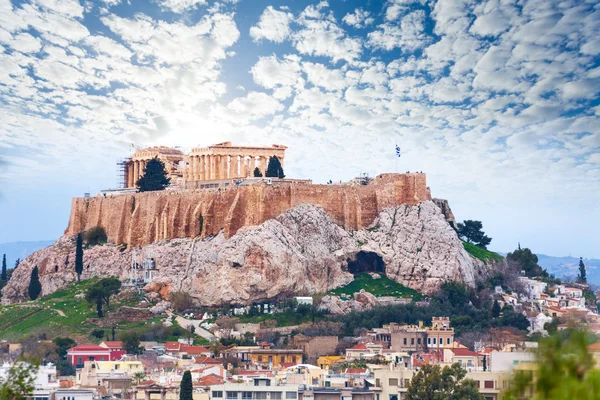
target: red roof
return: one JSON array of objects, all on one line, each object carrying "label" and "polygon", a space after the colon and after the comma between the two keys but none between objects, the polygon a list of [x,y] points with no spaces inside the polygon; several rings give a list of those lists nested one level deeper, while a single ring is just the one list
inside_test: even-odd
[{"label": "red roof", "polygon": [[346,350],[367,350],[366,344],[362,343]]},{"label": "red roof", "polygon": [[223,384],[224,382],[223,378],[222,377],[215,374],[211,374],[200,378],[200,379],[198,383],[199,386],[207,386]]},{"label": "red roof", "polygon": [[121,341],[105,341],[100,344],[104,344],[107,348],[114,349],[119,349],[123,348],[123,342]]},{"label": "red roof", "polygon": [[177,342],[166,342],[165,349],[168,351],[179,351],[181,346],[181,343]]},{"label": "red roof", "polygon": [[292,367],[296,365],[298,365],[298,363],[288,362],[281,362],[279,365],[283,368],[287,368]]},{"label": "red roof", "polygon": [[179,351],[184,352],[190,354],[203,354],[207,353],[210,354],[211,352],[210,350],[202,346],[194,346],[183,344],[180,349]]},{"label": "red roof", "polygon": [[145,380],[147,381],[142,381],[137,385],[142,386],[150,385],[156,383],[156,381],[152,380]]},{"label": "red roof", "polygon": [[202,357],[197,357],[195,358],[195,362],[198,364],[215,364],[213,365],[222,364],[219,361],[211,357],[203,356],[205,357],[200,356]]},{"label": "red roof", "polygon": [[71,348],[68,350],[69,352],[84,351],[92,351],[107,352],[111,351],[109,349],[98,346],[100,345],[90,344],[82,344],[84,345],[79,345]]},{"label": "red roof", "polygon": [[236,374],[234,375],[246,375],[250,376],[255,375],[268,375],[272,373],[272,371],[270,370],[238,370]]},{"label": "red roof", "polygon": [[464,348],[453,348],[455,349],[451,349],[455,356],[480,356],[480,354],[472,351],[468,349]]},{"label": "red roof", "polygon": [[367,369],[365,368],[347,368],[345,372],[347,374],[363,374],[367,372]]}]

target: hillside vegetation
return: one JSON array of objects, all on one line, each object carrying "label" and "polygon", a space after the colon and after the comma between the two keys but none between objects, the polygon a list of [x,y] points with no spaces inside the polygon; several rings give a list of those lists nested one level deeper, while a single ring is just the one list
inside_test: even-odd
[{"label": "hillside vegetation", "polygon": [[502,261],[503,257],[497,253],[484,249],[473,244],[462,241],[464,249],[473,257],[482,261],[487,264],[487,263],[491,263],[499,261]]},{"label": "hillside vegetation", "polygon": [[[46,297],[30,302],[5,306],[0,306],[0,339],[15,341],[27,335],[34,333],[44,334],[49,338],[60,336],[88,336],[92,330],[98,327],[85,320],[89,318],[97,318],[95,306],[87,303],[83,296],[86,289],[98,280],[92,279],[73,284],[73,285],[66,289],[58,291]],[[141,300],[137,295],[129,294],[122,294],[112,301],[110,306],[107,310],[108,314],[123,306],[134,306]],[[118,322],[118,331],[139,327],[146,323],[136,323]],[[100,341],[96,338],[89,337],[88,341]],[[111,328],[104,328],[108,334]]]},{"label": "hillside vegetation", "polygon": [[346,294],[347,295],[352,296],[353,293],[358,292],[362,289],[378,297],[382,296],[405,297],[411,297],[416,300],[420,300],[423,296],[416,291],[388,278],[383,273],[379,279],[374,278],[368,273],[363,273],[356,276],[354,280],[344,287],[338,288],[330,292],[331,294],[336,295]]}]

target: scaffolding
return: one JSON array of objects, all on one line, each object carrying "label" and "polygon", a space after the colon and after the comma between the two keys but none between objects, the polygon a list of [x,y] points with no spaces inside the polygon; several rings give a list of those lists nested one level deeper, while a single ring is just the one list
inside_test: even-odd
[{"label": "scaffolding", "polygon": [[117,183],[116,188],[125,188],[128,186],[126,185],[127,179],[127,174],[129,158],[122,158],[117,161],[116,177]]}]

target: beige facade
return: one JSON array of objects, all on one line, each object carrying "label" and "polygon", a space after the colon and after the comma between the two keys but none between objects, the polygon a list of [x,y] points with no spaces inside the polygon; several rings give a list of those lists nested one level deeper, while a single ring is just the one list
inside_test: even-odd
[{"label": "beige facade", "polygon": [[213,181],[252,177],[254,169],[258,167],[264,177],[269,158],[276,155],[283,168],[286,146],[276,144],[264,147],[240,146],[233,146],[231,142],[225,142],[210,146],[193,148],[187,156],[179,150],[163,146],[146,148],[136,151],[132,157],[124,162],[123,187],[128,188],[136,187],[136,182],[142,175],[148,161],[156,157],[164,163],[172,183],[184,187],[186,182]]},{"label": "beige facade", "polygon": [[258,167],[264,177],[266,170],[269,158],[273,156],[277,156],[283,168],[286,146],[278,145],[274,145],[267,147],[233,146],[231,142],[224,142],[212,146],[193,148],[188,157],[188,165],[184,172],[184,181],[201,181],[240,178],[252,177],[254,169]]}]

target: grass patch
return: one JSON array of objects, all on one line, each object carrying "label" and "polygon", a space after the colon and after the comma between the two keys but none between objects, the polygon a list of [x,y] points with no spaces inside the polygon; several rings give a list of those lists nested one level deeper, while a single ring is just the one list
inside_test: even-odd
[{"label": "grass patch", "polygon": [[406,297],[411,297],[417,301],[421,300],[423,296],[416,291],[388,278],[385,275],[381,274],[381,278],[375,280],[369,273],[363,273],[354,277],[356,278],[347,285],[343,287],[335,289],[329,293],[336,295],[346,294],[351,296],[353,293],[358,292],[362,289],[378,297],[383,296]]},{"label": "grass patch", "polygon": [[[95,278],[77,283],[77,282],[65,289],[55,292],[50,295],[32,302],[4,306],[0,306],[0,338],[16,341],[34,332],[44,332],[49,339],[59,336],[89,335],[90,331],[97,327],[86,322],[86,318],[97,318],[95,305],[90,305],[79,295],[85,292],[89,286],[96,282],[99,278]],[[109,309],[105,311],[106,315],[122,306],[134,306],[139,299],[128,297],[126,298],[113,300]],[[122,322],[118,324],[118,331],[138,328],[153,320],[145,322],[132,323]],[[99,342],[98,338],[90,337],[89,342]],[[106,332],[110,332],[110,328],[104,328]]]},{"label": "grass patch", "polygon": [[496,253],[479,247],[473,244],[462,241],[464,249],[473,257],[479,259],[485,263],[492,262],[500,261],[504,258],[502,256]]}]

